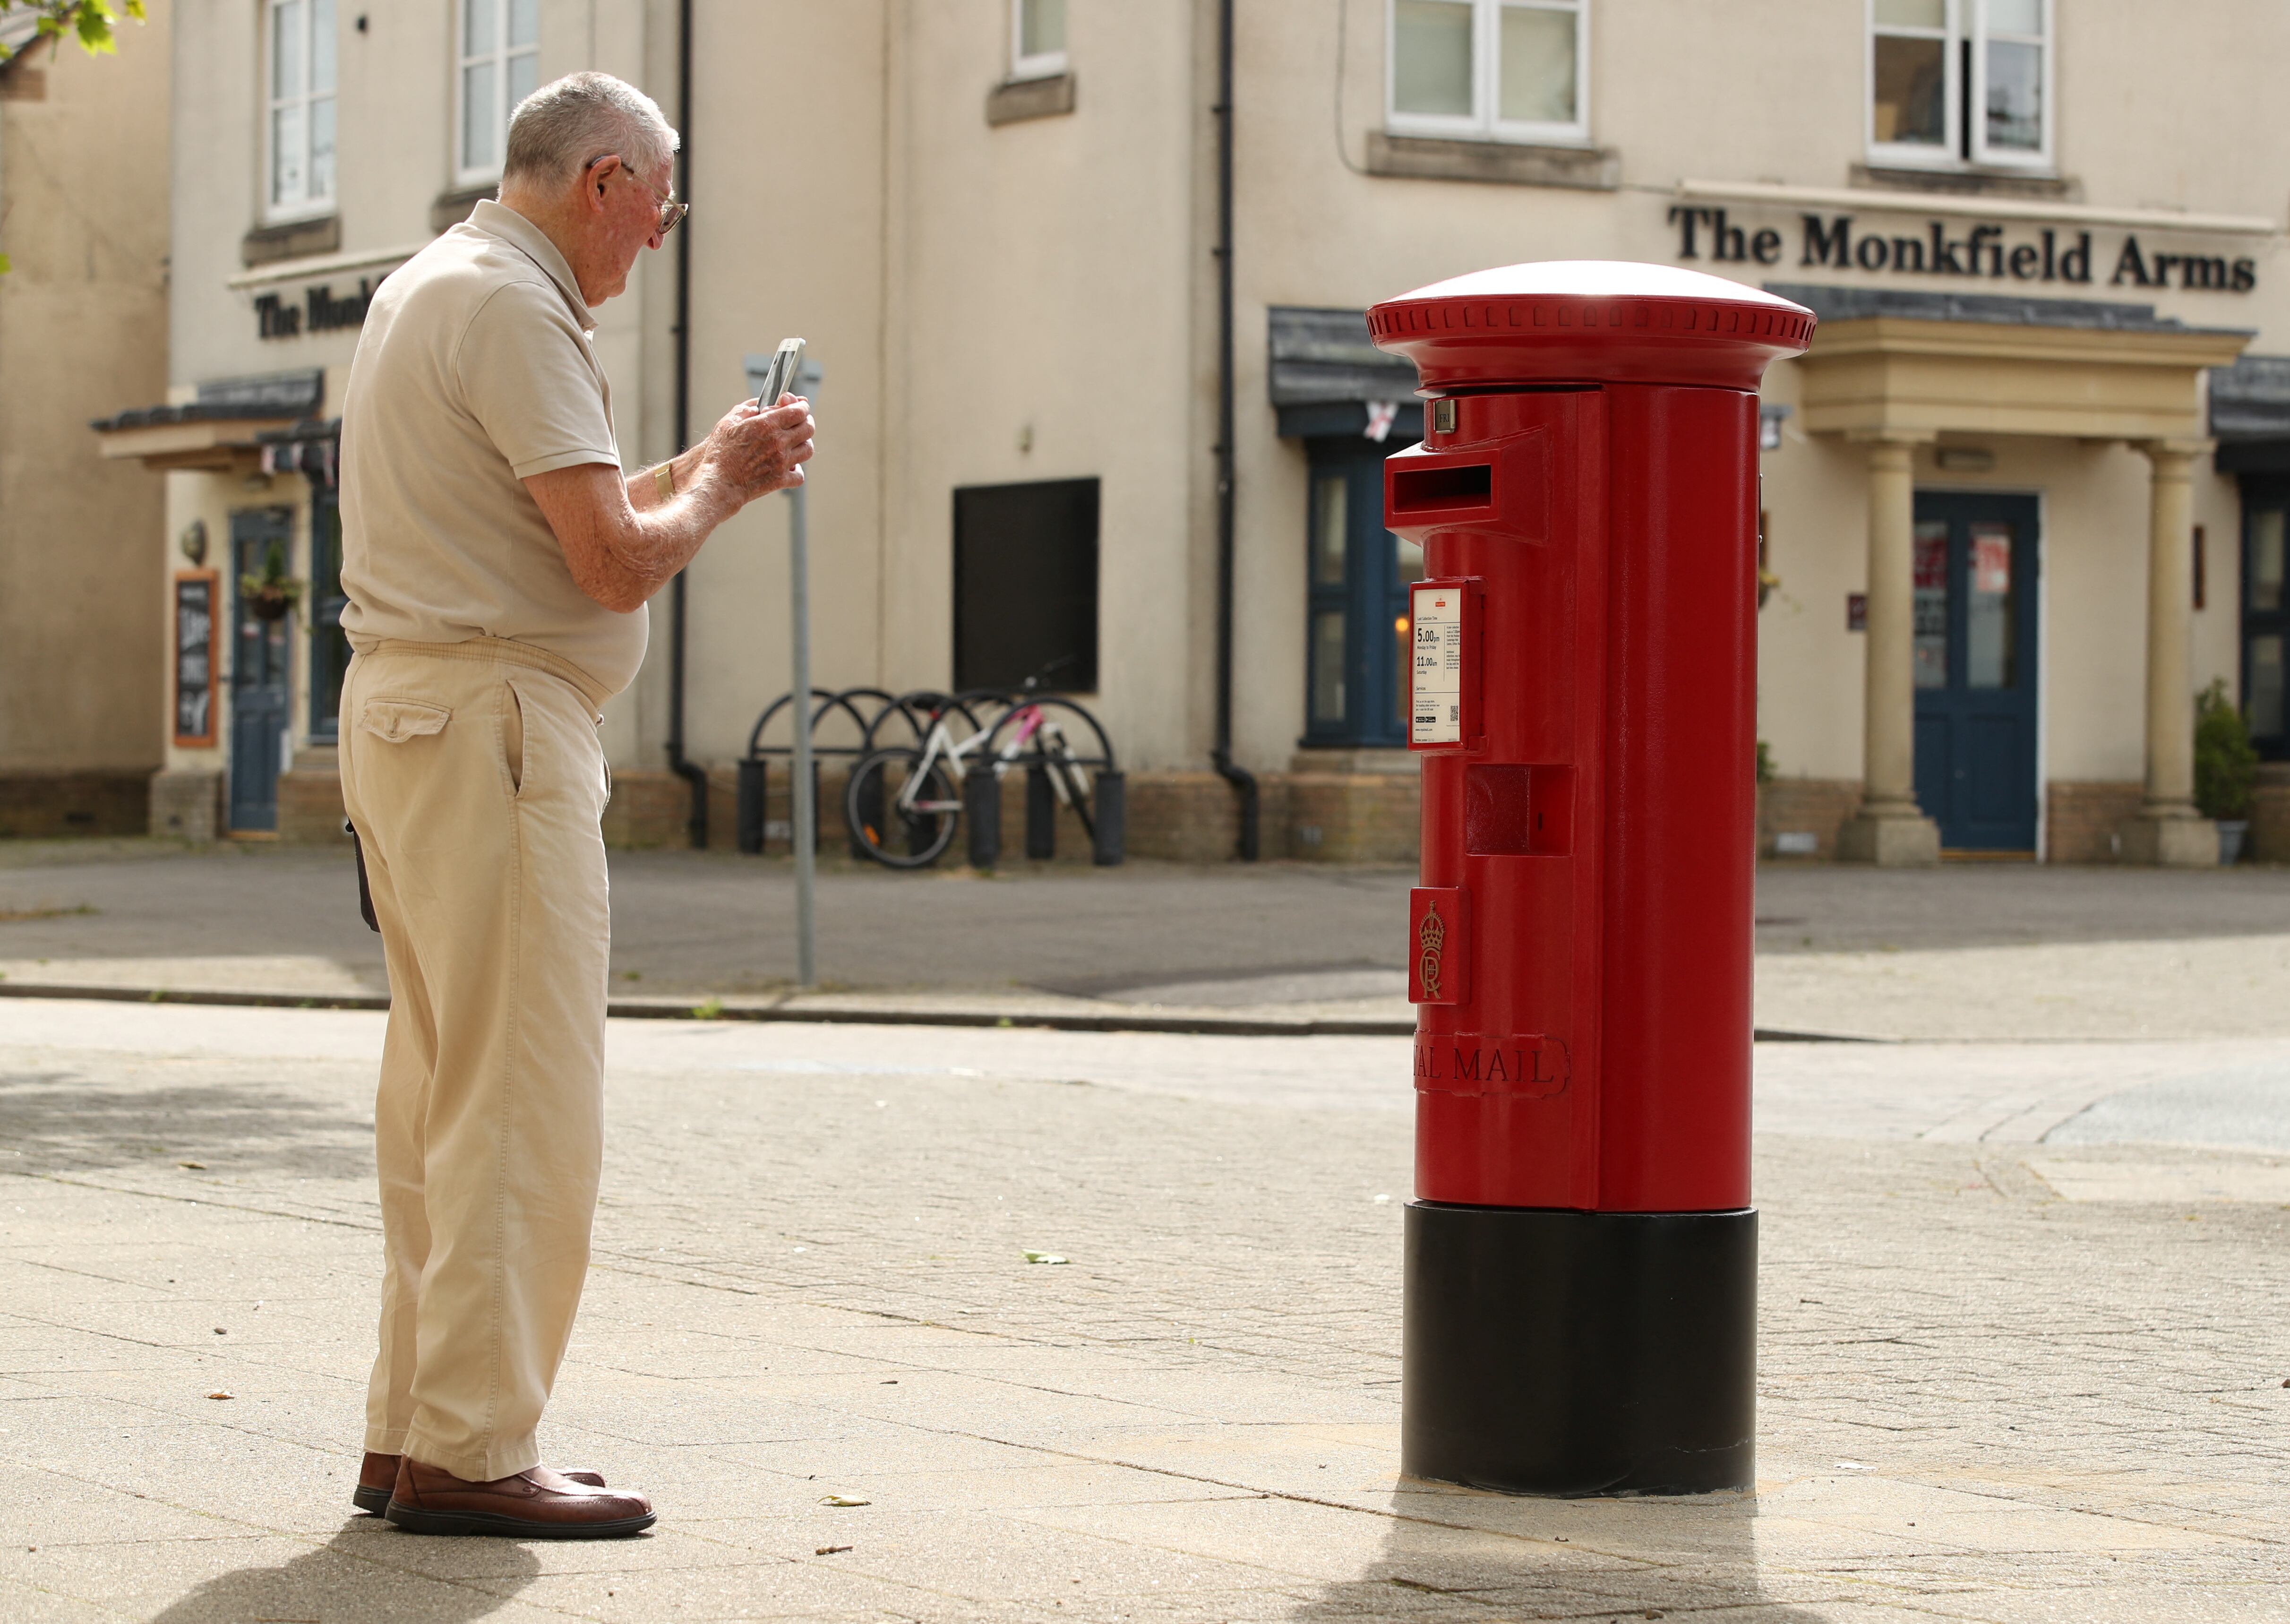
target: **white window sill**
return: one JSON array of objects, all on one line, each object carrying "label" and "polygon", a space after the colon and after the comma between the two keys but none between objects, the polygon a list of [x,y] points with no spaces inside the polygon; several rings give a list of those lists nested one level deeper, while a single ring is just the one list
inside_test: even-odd
[{"label": "white window sill", "polygon": [[330,218],[338,213],[338,204],[331,198],[306,204],[267,210],[260,218],[261,228],[285,228]]},{"label": "white window sill", "polygon": [[1547,128],[1489,126],[1444,121],[1412,119],[1403,116],[1393,116],[1387,118],[1386,132],[1392,137],[1411,140],[1453,141],[1525,147],[1541,149],[1596,150],[1586,130],[1570,126]]}]

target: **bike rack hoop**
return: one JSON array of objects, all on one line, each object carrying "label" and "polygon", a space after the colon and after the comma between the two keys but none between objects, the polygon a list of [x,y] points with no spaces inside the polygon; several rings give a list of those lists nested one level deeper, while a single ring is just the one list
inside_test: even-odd
[{"label": "bike rack hoop", "polygon": [[[812,699],[821,701],[812,714],[809,725],[813,733],[830,712],[839,710],[849,717],[861,736],[858,746],[813,745],[813,756],[856,756],[870,748],[873,728],[885,708],[894,702],[890,695],[877,689],[860,687],[834,692],[814,687],[811,692]],[[766,727],[784,709],[789,708],[794,697],[791,692],[774,700],[760,716],[751,731],[745,758],[757,760],[792,756],[794,746],[765,746],[760,743]],[[862,716],[857,700],[880,701],[875,719]]]}]

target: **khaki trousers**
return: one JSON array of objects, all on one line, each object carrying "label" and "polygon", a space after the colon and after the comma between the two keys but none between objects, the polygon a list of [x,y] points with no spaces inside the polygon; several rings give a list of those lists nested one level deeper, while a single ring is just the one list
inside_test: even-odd
[{"label": "khaki trousers", "polygon": [[585,1279],[599,1174],[610,908],[600,820],[609,785],[597,732],[600,691],[577,666],[523,644],[483,638],[455,645],[385,642],[354,658],[343,688],[340,757],[346,804],[360,836],[392,988],[375,1117],[386,1268],[364,1448],[410,1456],[468,1481],[495,1480],[539,1464],[535,1431],[566,1347]]}]

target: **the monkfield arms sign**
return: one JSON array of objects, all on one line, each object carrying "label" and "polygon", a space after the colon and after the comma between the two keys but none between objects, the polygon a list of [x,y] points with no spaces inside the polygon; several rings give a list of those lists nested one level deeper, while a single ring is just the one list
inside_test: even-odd
[{"label": "the monkfield arms sign", "polygon": [[261,340],[293,338],[315,332],[362,327],[374,288],[370,279],[361,278],[356,294],[336,299],[330,285],[308,287],[301,303],[288,302],[275,293],[261,294],[253,302]]},{"label": "the monkfield arms sign", "polygon": [[1668,220],[1677,231],[1680,260],[1779,266],[1793,247],[1796,267],[2087,285],[2104,271],[2108,286],[2250,292],[2257,284],[2254,259],[2145,251],[2135,235],[2124,236],[2110,263],[2103,254],[2095,267],[2093,232],[2029,228],[2015,234],[1993,222],[1957,228],[1936,218],[1915,232],[1860,227],[1853,214],[1801,213],[1792,244],[1778,227],[1739,224],[1725,208],[1681,205],[1669,208]]}]

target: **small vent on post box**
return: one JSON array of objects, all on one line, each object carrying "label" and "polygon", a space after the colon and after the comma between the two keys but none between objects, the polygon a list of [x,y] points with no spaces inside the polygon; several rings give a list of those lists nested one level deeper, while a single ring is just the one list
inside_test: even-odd
[{"label": "small vent on post box", "polygon": [[1456,509],[1488,507],[1492,502],[1492,467],[1489,463],[1395,470],[1392,485],[1392,506],[1395,515],[1414,513],[1428,514]]},{"label": "small vent on post box", "polygon": [[1465,783],[1465,837],[1468,854],[1507,856],[1560,856],[1571,852],[1574,774],[1570,767],[1552,765],[1474,764],[1467,769]]}]

